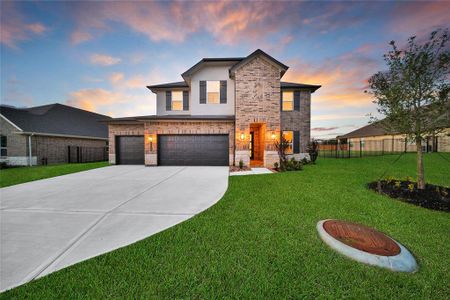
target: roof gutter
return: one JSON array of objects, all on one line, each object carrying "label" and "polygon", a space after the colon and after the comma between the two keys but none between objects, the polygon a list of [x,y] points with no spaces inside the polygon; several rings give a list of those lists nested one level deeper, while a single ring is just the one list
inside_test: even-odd
[{"label": "roof gutter", "polygon": [[108,138],[99,137],[87,136],[72,135],[58,134],[47,133],[31,132],[18,132],[19,134],[30,135],[42,136],[57,137],[76,138],[83,139],[102,140],[108,141]]}]

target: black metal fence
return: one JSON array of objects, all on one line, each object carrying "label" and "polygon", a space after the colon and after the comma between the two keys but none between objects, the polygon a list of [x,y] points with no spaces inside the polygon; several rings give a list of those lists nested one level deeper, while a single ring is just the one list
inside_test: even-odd
[{"label": "black metal fence", "polygon": [[[416,144],[403,138],[371,139],[357,138],[359,139],[334,139],[319,142],[319,157],[338,158],[351,158],[397,154],[403,152],[416,152]],[[448,145],[450,145],[450,137],[444,136],[427,138],[423,143],[423,152],[444,152],[448,151]]]},{"label": "black metal fence", "polygon": [[104,161],[108,160],[108,147],[89,147],[71,146],[67,146],[67,163],[80,163],[91,162]]}]

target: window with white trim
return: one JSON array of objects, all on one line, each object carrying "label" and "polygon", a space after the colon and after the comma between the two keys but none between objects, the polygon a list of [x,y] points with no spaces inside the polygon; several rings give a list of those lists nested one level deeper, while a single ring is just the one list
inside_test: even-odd
[{"label": "window with white trim", "polygon": [[282,134],[283,139],[287,141],[288,146],[285,151],[286,154],[293,154],[293,131],[283,131]]},{"label": "window with white trim", "polygon": [[175,111],[179,111],[183,110],[183,92],[181,91],[172,91],[172,97],[171,110]]},{"label": "window with white trim", "polygon": [[210,104],[219,104],[220,102],[220,81],[207,81],[207,103]]},{"label": "window with white trim", "polygon": [[282,110],[285,111],[292,111],[294,107],[294,93],[291,91],[283,91],[282,98]]},{"label": "window with white trim", "polygon": [[0,156],[2,157],[6,157],[7,155],[7,137],[2,135],[0,137]]}]

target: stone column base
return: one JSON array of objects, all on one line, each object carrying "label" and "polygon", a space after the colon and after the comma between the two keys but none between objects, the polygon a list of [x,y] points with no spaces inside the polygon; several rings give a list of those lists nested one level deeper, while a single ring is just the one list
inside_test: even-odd
[{"label": "stone column base", "polygon": [[235,162],[236,166],[238,166],[241,159],[243,162],[245,167],[246,166],[250,166],[250,151],[248,150],[241,150],[239,151],[235,151]]},{"label": "stone column base", "polygon": [[114,154],[109,154],[109,163],[112,164],[116,164],[116,155]]},{"label": "stone column base", "polygon": [[157,154],[153,153],[154,154],[145,154],[145,165],[148,166],[156,166],[157,164]]},{"label": "stone column base", "polygon": [[268,150],[264,151],[264,166],[270,168],[274,167],[274,163],[276,162],[279,163],[279,157],[277,151],[266,151]]}]

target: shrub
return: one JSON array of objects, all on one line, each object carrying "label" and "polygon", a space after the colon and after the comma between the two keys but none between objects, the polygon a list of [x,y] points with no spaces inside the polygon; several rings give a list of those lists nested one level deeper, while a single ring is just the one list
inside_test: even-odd
[{"label": "shrub", "polygon": [[301,160],[301,161],[303,165],[307,165],[309,162],[307,158],[306,157]]},{"label": "shrub", "polygon": [[301,170],[303,169],[303,165],[301,161],[297,161],[295,158],[291,158],[291,159],[286,161],[283,163],[281,163],[280,168],[283,171],[294,171]]},{"label": "shrub", "polygon": [[242,159],[239,161],[239,168],[242,169],[243,169],[244,165],[244,163]]},{"label": "shrub", "polygon": [[401,182],[400,181],[396,181],[394,185],[396,189],[400,189],[401,185]]},{"label": "shrub", "polygon": [[274,165],[275,170],[278,170],[279,168],[279,163],[277,162],[275,162]]},{"label": "shrub", "polygon": [[319,152],[319,143],[315,140],[314,139],[309,142],[307,146],[307,151],[310,157],[312,163],[315,164],[315,162],[318,156]]},{"label": "shrub", "polygon": [[415,191],[414,190],[414,185],[415,184],[412,183],[408,184],[408,190],[411,192]]}]

